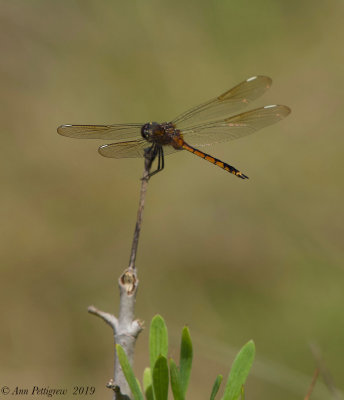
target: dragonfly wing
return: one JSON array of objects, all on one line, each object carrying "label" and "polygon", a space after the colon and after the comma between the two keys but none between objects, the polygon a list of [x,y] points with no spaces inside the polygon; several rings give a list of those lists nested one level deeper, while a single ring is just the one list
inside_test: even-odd
[{"label": "dragonfly wing", "polygon": [[271,86],[272,82],[271,78],[264,76],[254,76],[242,82],[233,88],[207,102],[195,107],[175,118],[172,122],[179,129],[183,129],[202,122],[221,119],[228,116],[233,113],[237,112],[251,102],[259,97]]},{"label": "dragonfly wing", "polygon": [[183,133],[187,135],[189,143],[195,146],[202,146],[236,139],[250,134],[258,130],[273,124],[279,121],[289,115],[291,111],[289,107],[282,105],[270,105],[239,114],[225,119],[191,127],[184,130]]},{"label": "dragonfly wing", "polygon": [[135,140],[133,141],[128,141],[116,143],[107,144],[100,146],[98,150],[101,155],[105,157],[114,158],[137,158],[144,157],[144,150],[149,147],[149,143],[144,140]]},{"label": "dragonfly wing", "polygon": [[141,128],[143,124],[114,124],[112,125],[63,125],[59,126],[57,130],[59,134],[65,136],[75,138],[98,139],[110,139],[114,140],[133,139],[137,139],[141,138]]},{"label": "dragonfly wing", "polygon": [[[144,157],[145,153],[145,149],[152,145],[145,140],[137,140],[133,141],[128,141],[116,143],[101,145],[98,150],[100,154],[106,157],[113,158],[137,158]],[[178,150],[169,145],[163,145],[164,155],[168,155],[178,151]]]}]

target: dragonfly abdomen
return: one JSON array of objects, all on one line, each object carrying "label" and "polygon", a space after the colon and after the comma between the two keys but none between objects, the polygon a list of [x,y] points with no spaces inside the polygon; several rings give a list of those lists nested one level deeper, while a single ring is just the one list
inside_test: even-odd
[{"label": "dragonfly abdomen", "polygon": [[220,160],[201,151],[191,146],[184,142],[182,148],[198,156],[219,167],[233,174],[242,179],[248,179],[248,177],[232,166]]}]

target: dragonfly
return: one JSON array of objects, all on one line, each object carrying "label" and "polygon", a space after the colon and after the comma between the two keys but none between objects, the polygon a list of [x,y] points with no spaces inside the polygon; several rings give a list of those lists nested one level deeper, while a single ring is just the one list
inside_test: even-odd
[{"label": "dragonfly", "polygon": [[248,179],[248,176],[229,164],[202,151],[200,147],[228,141],[246,136],[258,130],[278,122],[290,114],[290,108],[284,105],[269,105],[237,114],[242,109],[262,95],[271,87],[272,79],[266,76],[254,76],[240,83],[231,89],[218,96],[183,113],[170,122],[156,123],[158,122],[101,125],[76,125],[70,124],[58,126],[57,132],[61,135],[73,138],[98,139],[110,139],[113,143],[101,145],[98,150],[102,156],[112,158],[126,158],[149,157],[151,167],[153,161],[157,158],[157,165],[155,170],[149,173],[149,177],[163,170],[165,165],[164,156],[185,150],[229,172],[242,179]]}]

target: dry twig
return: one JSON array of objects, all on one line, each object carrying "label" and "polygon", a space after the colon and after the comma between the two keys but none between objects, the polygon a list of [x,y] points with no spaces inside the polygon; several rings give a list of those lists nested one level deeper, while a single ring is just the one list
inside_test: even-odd
[{"label": "dry twig", "polygon": [[[88,307],[88,312],[99,317],[112,327],[114,334],[114,342],[121,345],[125,351],[131,366],[133,363],[135,342],[139,334],[143,329],[142,322],[134,319],[134,314],[136,295],[139,283],[135,264],[139,238],[142,222],[142,217],[145,201],[145,197],[149,179],[150,169],[153,161],[148,150],[146,154],[144,171],[141,183],[140,197],[136,223],[130,257],[129,266],[121,275],[118,280],[120,295],[119,313],[118,318],[111,314],[100,310],[93,306]],[[114,379],[107,383],[107,387],[112,389],[114,393],[114,400],[130,399],[131,393],[118,359],[117,354],[115,354],[114,373]]]}]

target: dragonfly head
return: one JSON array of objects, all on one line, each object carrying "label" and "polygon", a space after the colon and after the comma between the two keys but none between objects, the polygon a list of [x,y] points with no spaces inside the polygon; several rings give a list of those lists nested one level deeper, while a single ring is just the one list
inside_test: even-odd
[{"label": "dragonfly head", "polygon": [[156,122],[151,122],[143,125],[141,129],[141,136],[145,139],[150,142],[152,141],[154,137],[161,135],[165,132],[164,131],[161,125]]}]

